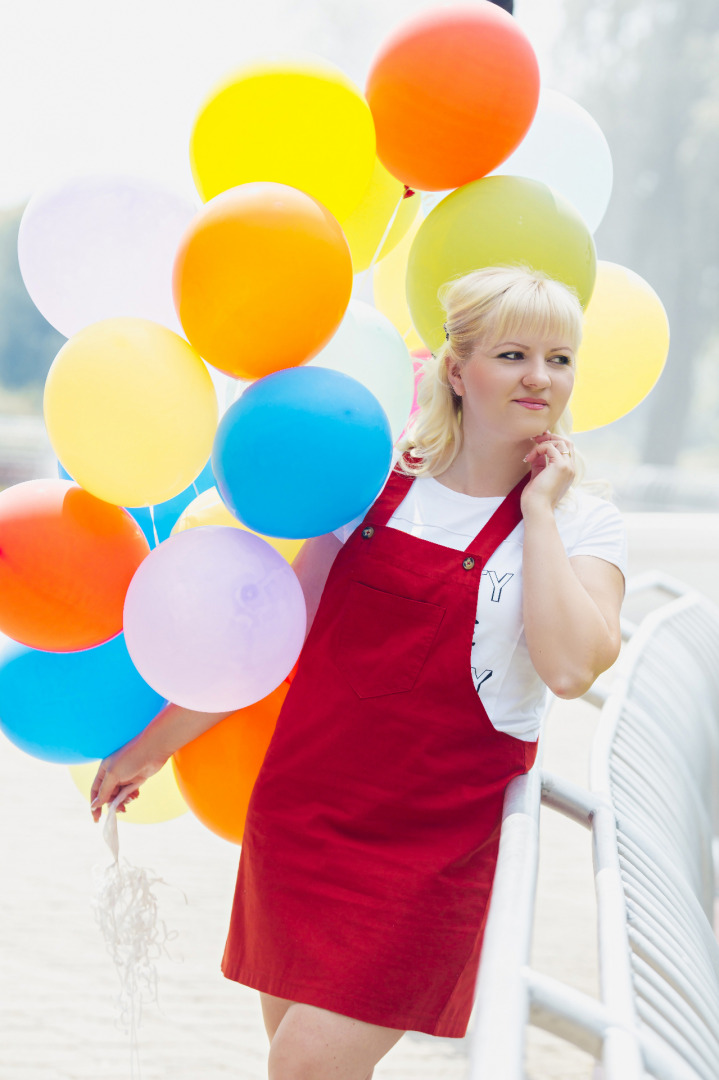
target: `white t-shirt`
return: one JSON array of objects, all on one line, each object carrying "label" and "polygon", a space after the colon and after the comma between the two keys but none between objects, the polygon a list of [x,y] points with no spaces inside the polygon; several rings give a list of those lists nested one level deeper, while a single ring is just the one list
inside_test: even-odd
[{"label": "white t-shirt", "polygon": [[[491,556],[481,573],[476,624],[471,653],[471,666],[478,694],[494,727],[526,741],[537,739],[549,692],[532,665],[523,629],[522,608],[522,547],[525,527],[521,522]],[[390,519],[387,525],[419,538],[459,550],[466,549],[503,500],[499,497],[475,497],[454,491],[433,478],[419,477],[412,483],[407,494]],[[625,526],[617,508],[611,503],[575,487],[554,514],[567,555],[593,555],[616,565],[626,577],[627,551]],[[334,531],[343,544],[365,514]]]}]

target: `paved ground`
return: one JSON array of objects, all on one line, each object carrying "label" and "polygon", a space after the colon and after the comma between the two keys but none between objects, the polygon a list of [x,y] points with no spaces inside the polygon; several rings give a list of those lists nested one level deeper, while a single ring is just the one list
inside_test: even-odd
[{"label": "paved ground", "polygon": [[[3,822],[0,838],[0,1079],[10,1080],[130,1080],[129,1040],[116,1026],[118,981],[91,914],[92,867],[110,860],[100,833],[64,767],[46,764],[26,756],[0,736],[0,804]],[[146,866],[177,888],[155,886],[164,920],[179,934],[170,947],[173,957],[159,960],[159,1006],[146,1006],[140,1031],[142,1080],[171,1076],[176,1080],[262,1080],[265,1075],[265,1037],[254,993],[222,978],[219,969],[236,873],[238,850],[215,837],[189,816],[157,826],[120,825],[121,850],[134,864]],[[533,965],[591,993],[597,993],[593,882],[589,836],[582,828],[548,811],[544,813]],[[719,601],[719,515],[630,515],[631,571],[657,565],[695,584]],[[467,1042],[408,1034],[376,1069],[376,1080],[464,1080],[467,1074]],[[582,701],[557,704],[548,721],[544,766],[584,784],[588,749],[596,720],[594,710]],[[530,1032],[526,1068],[532,1080],[591,1080],[592,1059],[539,1032]]]}]

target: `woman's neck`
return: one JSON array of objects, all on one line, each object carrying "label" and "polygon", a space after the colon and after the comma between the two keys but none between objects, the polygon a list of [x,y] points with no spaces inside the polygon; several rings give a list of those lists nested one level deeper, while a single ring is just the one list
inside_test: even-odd
[{"label": "woman's neck", "polygon": [[522,460],[534,444],[530,439],[519,443],[497,442],[477,442],[471,447],[464,442],[457,456],[447,470],[434,478],[440,483],[452,490],[475,497],[495,497],[506,496],[530,469]]}]

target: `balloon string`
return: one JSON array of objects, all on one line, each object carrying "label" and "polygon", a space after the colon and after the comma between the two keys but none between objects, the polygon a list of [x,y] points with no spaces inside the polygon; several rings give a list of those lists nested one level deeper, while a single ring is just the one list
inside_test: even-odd
[{"label": "balloon string", "polygon": [[154,506],[150,504],[149,509],[152,525],[155,542],[155,547],[159,546],[159,539],[157,530],[155,520]]},{"label": "balloon string", "polygon": [[376,248],[369,266],[362,273],[358,281],[357,292],[359,293],[364,286],[367,277],[373,270],[389,234],[394,224],[399,211],[405,198],[405,191],[403,191],[398,200],[380,240]]}]

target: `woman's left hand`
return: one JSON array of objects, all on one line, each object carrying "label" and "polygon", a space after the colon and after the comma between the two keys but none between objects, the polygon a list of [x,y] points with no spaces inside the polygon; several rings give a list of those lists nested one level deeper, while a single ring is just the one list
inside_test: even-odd
[{"label": "woman's left hand", "polygon": [[543,505],[553,509],[568,490],[575,476],[574,449],[572,442],[565,437],[546,431],[534,437],[535,445],[524,460],[531,465],[531,478],[522,492],[521,505],[524,514],[531,508]]}]

